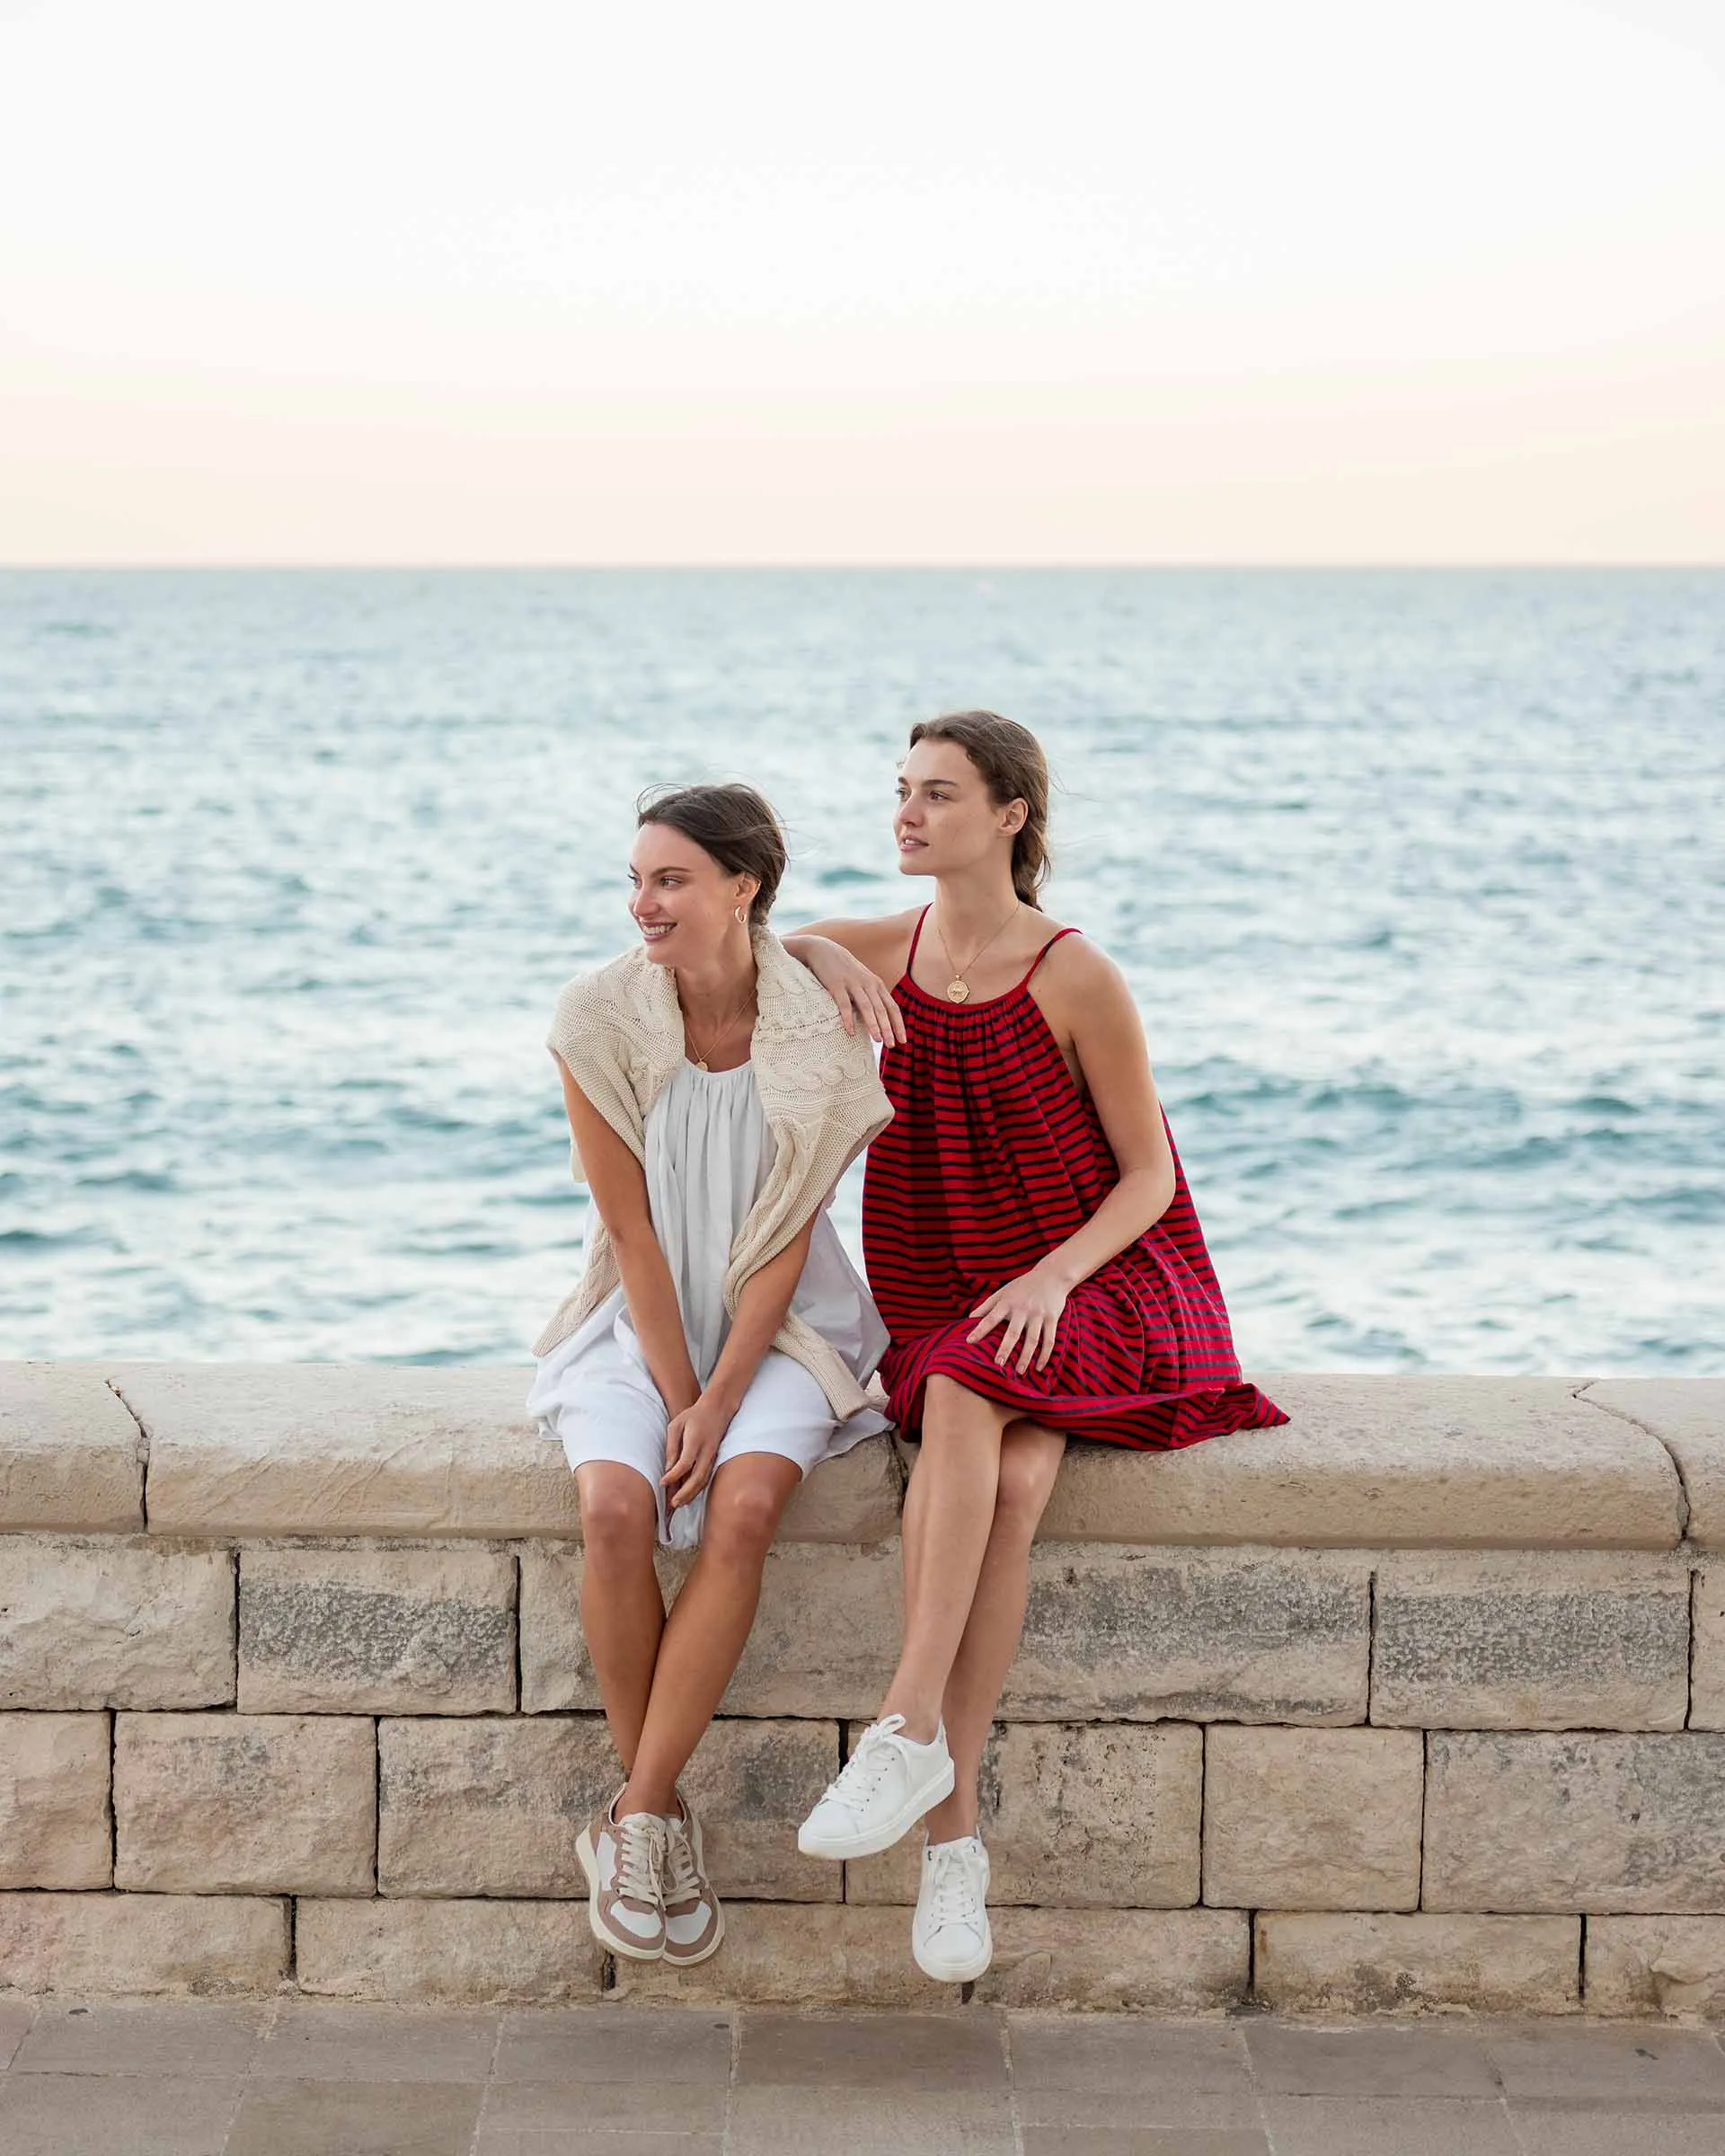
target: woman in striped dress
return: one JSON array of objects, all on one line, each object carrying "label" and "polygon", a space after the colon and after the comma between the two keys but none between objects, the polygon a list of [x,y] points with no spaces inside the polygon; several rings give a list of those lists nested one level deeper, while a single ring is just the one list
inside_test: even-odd
[{"label": "woman in striped dress", "polygon": [[1037,896],[1047,875],[1047,764],[1032,734],[992,712],[969,712],[916,726],[900,773],[895,827],[901,872],[933,879],[933,904],[878,921],[828,920],[784,941],[884,1046],[880,1073],[896,1115],[867,1158],[862,1236],[871,1287],[891,1337],[880,1370],[899,1428],[922,1441],[904,1506],[905,1631],[900,1660],[877,1717],[798,1834],[804,1853],[849,1859],[890,1846],[921,1817],[926,1833],[912,1950],[926,1974],[952,1982],[975,1978],[990,1961],[986,1857],[977,1831],[981,1754],[1024,1621],[1030,1546],[1070,1436],[1153,1452],[1287,1419],[1239,1370],[1224,1303],[1155,1088],[1139,1017],[1121,973],[1086,937],[1048,918]]}]

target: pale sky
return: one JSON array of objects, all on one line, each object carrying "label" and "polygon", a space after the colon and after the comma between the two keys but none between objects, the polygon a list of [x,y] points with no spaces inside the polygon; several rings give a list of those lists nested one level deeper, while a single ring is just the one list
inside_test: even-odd
[{"label": "pale sky", "polygon": [[1059,562],[1725,561],[1725,0],[875,0],[870,7],[641,0],[0,0],[0,562]]}]

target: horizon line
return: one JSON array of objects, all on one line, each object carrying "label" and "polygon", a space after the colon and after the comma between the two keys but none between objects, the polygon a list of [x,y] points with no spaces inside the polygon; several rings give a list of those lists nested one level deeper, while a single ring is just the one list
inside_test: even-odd
[{"label": "horizon line", "polygon": [[807,561],[600,560],[354,560],[301,558],[226,560],[193,558],[168,561],[112,559],[15,561],[0,558],[0,574],[103,573],[944,573],[967,574],[1242,571],[1258,573],[1622,572],[1725,570],[1725,557],[1676,557],[1656,559],[1415,558],[1376,561],[1341,558],[1316,561],[1271,559],[926,561],[878,558]]}]

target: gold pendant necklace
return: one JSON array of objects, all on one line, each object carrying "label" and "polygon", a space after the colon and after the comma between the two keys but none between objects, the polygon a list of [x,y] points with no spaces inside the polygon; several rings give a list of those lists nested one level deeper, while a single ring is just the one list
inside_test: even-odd
[{"label": "gold pendant necklace", "polygon": [[975,965],[988,947],[1016,917],[1022,902],[1015,899],[1013,909],[978,950],[963,968],[956,968],[938,923],[934,923],[936,936],[953,976],[945,987],[945,996],[953,1003],[964,1003],[972,993],[964,976]]}]

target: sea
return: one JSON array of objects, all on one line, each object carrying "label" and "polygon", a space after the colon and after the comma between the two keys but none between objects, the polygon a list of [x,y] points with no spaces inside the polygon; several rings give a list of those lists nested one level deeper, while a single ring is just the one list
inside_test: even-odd
[{"label": "sea", "polygon": [[[1686,1374],[1725,1371],[1725,570],[61,570],[0,573],[0,1356],[518,1364],[577,1273],[584,1211],[544,1030],[561,983],[630,942],[624,860],[643,787],[742,777],[778,805],[793,853],[774,923],[899,908],[928,888],[898,872],[889,830],[896,764],[916,718],[981,704],[1033,727],[1057,774],[1050,912],[1082,927],[1125,968],[1248,1369]],[[855,1250],[860,1180],[853,1171],[835,1214]]]}]

